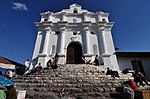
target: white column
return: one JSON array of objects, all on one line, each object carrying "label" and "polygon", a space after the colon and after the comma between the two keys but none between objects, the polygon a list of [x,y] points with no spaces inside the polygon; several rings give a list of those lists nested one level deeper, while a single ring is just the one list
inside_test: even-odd
[{"label": "white column", "polygon": [[101,21],[101,17],[100,14],[102,13],[98,12],[97,13],[96,12],[98,21]]},{"label": "white column", "polygon": [[101,16],[99,15],[97,15],[98,19],[98,21],[101,21]]},{"label": "white column", "polygon": [[66,21],[66,14],[65,16],[66,12],[62,12],[62,21]]},{"label": "white column", "polygon": [[64,54],[64,49],[65,39],[65,35],[64,31],[66,30],[62,29],[61,28],[60,39],[60,49],[59,53],[62,54]]},{"label": "white column", "polygon": [[85,37],[86,49],[86,54],[90,54],[90,41],[89,34],[90,32],[88,28],[84,28],[85,33]]},{"label": "white column", "polygon": [[66,16],[64,14],[62,17],[62,21],[66,21]]},{"label": "white column", "polygon": [[49,15],[48,20],[48,21],[52,21],[52,15]]},{"label": "white column", "polygon": [[48,21],[52,21],[52,12],[47,12],[48,16]]},{"label": "white column", "polygon": [[101,17],[100,14],[97,14],[98,21],[101,21]]},{"label": "white column", "polygon": [[107,48],[105,35],[104,29],[99,29],[100,34],[102,38],[101,37],[102,41],[103,49],[103,54],[107,54],[108,53],[108,49]]},{"label": "white column", "polygon": [[50,30],[49,29],[45,29],[45,35],[43,48],[42,53],[43,54],[47,55],[48,50],[49,38],[50,34]]},{"label": "white column", "polygon": [[41,16],[41,21],[39,22],[43,22],[44,20],[44,16]]},{"label": "white column", "polygon": [[87,21],[87,12],[83,12],[84,16],[84,21]]}]

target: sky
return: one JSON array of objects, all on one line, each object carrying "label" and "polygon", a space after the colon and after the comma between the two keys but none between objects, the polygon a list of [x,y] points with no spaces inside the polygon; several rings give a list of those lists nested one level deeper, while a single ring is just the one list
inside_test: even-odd
[{"label": "sky", "polygon": [[34,23],[35,22],[39,22],[40,20],[40,13],[46,12],[47,11],[54,12],[58,12],[62,10],[63,9],[69,9],[70,4],[76,3],[82,6],[83,9],[86,9],[92,12],[96,12],[101,11],[105,12],[110,13],[109,17],[109,21],[111,22],[115,22],[115,23],[112,29],[112,34],[115,46],[120,49],[116,51],[123,52],[150,52],[150,44],[149,46],[150,40],[150,0],[0,0],[0,56],[2,56],[17,62],[24,64],[25,60],[28,59],[32,60],[32,56],[35,44],[37,33],[37,28]]}]

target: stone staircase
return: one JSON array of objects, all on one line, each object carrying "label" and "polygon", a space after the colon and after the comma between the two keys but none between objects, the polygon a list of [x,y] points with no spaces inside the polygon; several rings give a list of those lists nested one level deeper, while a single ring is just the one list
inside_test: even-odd
[{"label": "stone staircase", "polygon": [[[19,76],[16,76],[13,80],[15,83],[17,90],[27,90],[26,99],[115,99],[110,97],[110,94],[116,92],[116,87],[117,87],[121,86],[122,82],[126,80],[131,76],[127,75],[124,75],[122,74],[121,73],[119,78],[113,78],[108,75],[105,75],[104,70],[105,72],[105,70],[104,66],[98,66],[82,64],[77,65],[73,64],[69,64],[65,65],[60,65],[58,69],[57,70],[47,69],[43,69],[41,73],[39,74],[35,74]],[[62,98],[61,96],[62,94]]]}]

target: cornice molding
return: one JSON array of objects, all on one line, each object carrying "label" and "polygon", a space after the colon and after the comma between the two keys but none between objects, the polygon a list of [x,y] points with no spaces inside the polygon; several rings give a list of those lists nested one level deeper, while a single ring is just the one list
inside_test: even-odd
[{"label": "cornice molding", "polygon": [[104,22],[106,21],[93,22],[93,23],[89,21],[85,21],[78,23],[73,23],[65,21],[61,22],[57,22],[55,23],[51,21],[46,21],[42,22],[35,22],[36,26],[39,28],[55,27],[61,27],[59,28],[64,27],[93,27],[100,28],[106,30],[104,29],[108,30],[112,30],[111,29],[113,26],[114,22]]}]

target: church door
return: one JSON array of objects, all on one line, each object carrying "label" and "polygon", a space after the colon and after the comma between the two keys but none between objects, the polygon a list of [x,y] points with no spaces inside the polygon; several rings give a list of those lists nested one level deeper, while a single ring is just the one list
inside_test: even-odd
[{"label": "church door", "polygon": [[82,49],[81,45],[75,42],[73,42],[69,44],[67,48],[67,58],[66,63],[69,64],[81,64],[82,62],[81,58],[82,56]]}]

